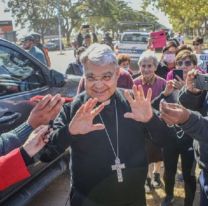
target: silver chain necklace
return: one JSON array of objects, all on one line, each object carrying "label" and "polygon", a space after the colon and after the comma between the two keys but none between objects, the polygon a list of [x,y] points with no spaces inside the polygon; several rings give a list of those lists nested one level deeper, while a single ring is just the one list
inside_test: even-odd
[{"label": "silver chain necklace", "polygon": [[[115,149],[113,145],[108,131],[107,130],[106,126],[105,126],[105,130],[106,136],[107,136],[111,147],[115,157],[115,164],[113,165],[111,165],[112,170],[116,170],[117,174],[118,182],[123,182],[122,168],[123,169],[125,168],[125,164],[120,162],[119,155],[119,146],[118,129],[118,117],[117,110],[116,99],[114,102],[116,118],[116,147],[117,147],[115,152]],[[99,114],[99,116],[103,125],[105,125],[103,120],[101,114]]]}]

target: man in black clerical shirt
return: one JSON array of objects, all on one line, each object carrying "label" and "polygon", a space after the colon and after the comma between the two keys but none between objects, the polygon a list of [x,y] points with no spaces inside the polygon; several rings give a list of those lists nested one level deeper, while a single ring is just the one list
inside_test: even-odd
[{"label": "man in black clerical shirt", "polygon": [[109,46],[101,44],[92,44],[81,56],[81,61],[84,66],[85,86],[86,90],[76,97],[73,102],[64,105],[63,109],[57,118],[54,123],[54,131],[50,142],[47,146],[44,153],[41,158],[43,161],[47,161],[63,151],[70,146],[72,153],[72,188],[70,202],[72,206],[146,206],[144,186],[147,173],[147,164],[145,148],[145,138],[147,134],[159,144],[165,141],[166,130],[166,126],[157,116],[153,111],[151,105],[151,90],[149,90],[145,98],[141,85],[140,87],[133,86],[132,95],[129,91],[117,88],[117,82],[119,75],[119,67],[114,53]]}]

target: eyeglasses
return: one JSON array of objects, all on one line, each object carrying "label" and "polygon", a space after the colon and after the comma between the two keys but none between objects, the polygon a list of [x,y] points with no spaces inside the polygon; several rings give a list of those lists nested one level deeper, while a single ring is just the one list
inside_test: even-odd
[{"label": "eyeglasses", "polygon": [[149,69],[153,67],[153,64],[142,64],[141,67],[144,68],[148,68]]},{"label": "eyeglasses", "polygon": [[113,73],[109,72],[105,74],[104,75],[99,77],[100,76],[94,76],[90,74],[88,75],[87,73],[85,77],[86,77],[86,80],[92,83],[100,80],[101,81],[106,81],[104,82],[110,81],[113,77],[115,73],[116,72]]},{"label": "eyeglasses", "polygon": [[197,43],[193,43],[193,46],[199,46],[201,44]]},{"label": "eyeglasses", "polygon": [[192,61],[188,60],[184,61],[178,61],[175,63],[179,66],[191,66],[192,65]]}]

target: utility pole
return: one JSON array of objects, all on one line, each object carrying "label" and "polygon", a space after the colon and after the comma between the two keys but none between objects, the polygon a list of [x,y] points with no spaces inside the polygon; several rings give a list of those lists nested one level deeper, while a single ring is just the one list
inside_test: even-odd
[{"label": "utility pole", "polygon": [[62,52],[63,47],[62,49],[62,37],[61,24],[60,9],[60,0],[57,0],[57,5],[58,19],[58,32],[59,36],[58,34],[59,38],[59,46],[60,54],[64,54]]}]

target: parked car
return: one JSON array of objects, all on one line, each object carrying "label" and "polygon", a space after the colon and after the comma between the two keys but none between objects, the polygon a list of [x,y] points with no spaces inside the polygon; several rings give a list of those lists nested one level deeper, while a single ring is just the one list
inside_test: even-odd
[{"label": "parked car", "polygon": [[[67,76],[70,78],[64,78],[64,75],[54,70],[50,70],[43,64],[24,50],[12,43],[2,39],[0,39],[0,133],[6,132],[13,129],[26,120],[33,106],[30,100],[33,97],[37,95],[45,95],[49,93],[53,95],[59,93],[66,97],[73,97],[76,93],[76,91],[80,77]],[[25,205],[29,202],[32,197],[39,192],[58,176],[62,174],[67,169],[69,158],[69,151],[62,154],[56,159],[49,164],[43,163],[37,160],[29,169],[32,174],[30,178],[6,189],[0,193],[0,205],[10,205],[14,206]]]},{"label": "parked car", "polygon": [[[59,39],[52,39],[48,41],[45,45],[45,46],[49,51],[53,51],[61,49],[60,48],[59,43]],[[63,42],[61,42],[62,46],[63,51],[65,49],[64,46]]]},{"label": "parked car", "polygon": [[119,40],[115,46],[115,50],[116,54],[128,54],[130,57],[132,65],[134,68],[137,63],[142,53],[147,49],[149,34],[148,32],[134,31],[125,31],[120,35],[120,39]]}]

